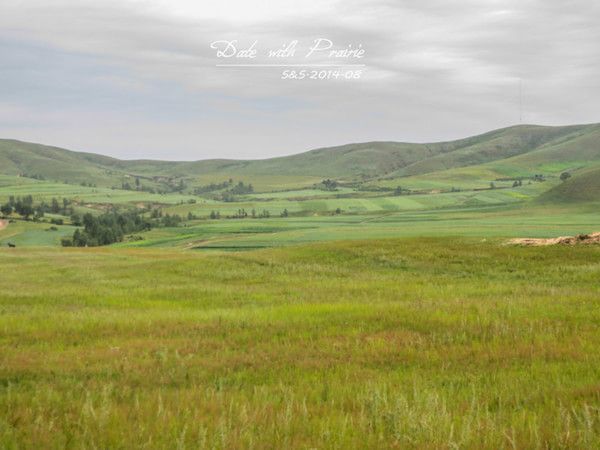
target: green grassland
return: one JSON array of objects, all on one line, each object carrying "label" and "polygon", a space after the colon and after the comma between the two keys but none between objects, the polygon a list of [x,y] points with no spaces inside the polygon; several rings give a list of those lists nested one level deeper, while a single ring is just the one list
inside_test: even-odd
[{"label": "green grassland", "polygon": [[[8,242],[20,246],[60,246],[60,241],[62,237],[73,235],[73,227],[68,226],[52,225],[45,223],[37,223],[22,221],[15,221],[3,230],[0,230],[0,245],[5,247]],[[52,226],[56,229],[51,229]]]},{"label": "green grassland", "polygon": [[[517,126],[453,142],[429,144],[378,142],[347,145],[262,161],[129,161],[0,139],[0,205],[12,197],[33,196],[33,206],[59,199],[58,206],[29,221],[9,210],[0,224],[0,449],[143,448],[279,449],[283,448],[450,449],[600,449],[600,246],[528,248],[505,245],[510,237],[551,237],[600,231],[600,125],[564,127]],[[75,233],[70,214],[110,212],[137,211],[154,226],[107,247],[61,248],[61,239]],[[255,191],[223,196],[240,181],[252,184]],[[183,218],[179,226],[163,220],[167,214]],[[230,180],[234,182],[210,191],[206,185]]]},{"label": "green grassland", "polygon": [[[50,184],[43,182],[0,189],[0,194],[33,192],[35,198],[49,201],[52,196],[64,196],[77,200],[76,212],[90,212],[99,213],[92,208],[109,204],[122,205],[159,204],[164,214],[177,214],[185,218],[190,213],[199,219],[186,221],[182,226],[171,228],[158,228],[139,234],[144,240],[117,244],[121,246],[241,249],[290,245],[319,241],[353,239],[423,236],[540,237],[561,234],[573,234],[596,231],[600,222],[600,210],[594,203],[549,205],[537,202],[538,196],[557,184],[549,181],[512,188],[504,188],[446,193],[385,196],[368,193],[366,197],[335,198],[335,193],[325,196],[313,196],[292,200],[276,194],[271,198],[261,198],[263,194],[235,202],[221,202],[178,194],[159,195],[140,192]],[[61,227],[59,232],[47,232],[49,225],[46,218],[40,223],[16,221],[0,232],[0,246],[9,242],[21,245],[59,245],[61,237],[72,234],[73,227]],[[264,209],[270,212],[271,218],[226,219],[243,208],[249,215],[253,209],[259,215]],[[212,211],[218,211],[223,218],[219,220],[206,220]],[[279,215],[287,210],[290,216],[284,218]]]},{"label": "green grassland", "polygon": [[371,239],[426,236],[451,237],[463,236],[495,239],[500,243],[507,237],[548,237],[596,232],[600,227],[600,204],[590,204],[571,206],[567,205],[552,207],[529,204],[519,206],[497,206],[390,212],[361,215],[315,216],[264,219],[224,220],[203,220],[187,222],[184,227],[168,228],[159,228],[143,233],[144,240],[116,245],[128,247],[176,247],[199,250],[218,249],[238,250],[295,245],[313,242],[355,239]]},{"label": "green grassland", "polygon": [[266,209],[275,214],[279,214],[286,208],[290,213],[311,214],[331,213],[338,209],[346,213],[364,214],[388,211],[399,211],[463,206],[508,204],[532,199],[553,185],[552,183],[536,183],[513,189],[488,189],[481,191],[471,191],[437,194],[423,194],[392,196],[388,193],[376,197],[369,193],[365,196],[348,198],[344,196],[317,197],[297,200],[274,198],[267,201],[250,197],[245,201],[221,203],[207,202],[202,202],[194,204],[180,204],[169,207],[164,210],[172,213],[185,214],[189,212],[199,215],[207,215],[212,210],[218,210],[225,214],[231,214],[241,208],[248,210],[261,210]]},{"label": "green grassland", "polygon": [[432,448],[550,448],[587,449],[600,447],[600,307],[600,247],[519,248],[471,239],[422,239],[342,242],[231,254],[207,254],[169,250],[111,249],[2,249],[0,313],[0,441],[4,448]]}]

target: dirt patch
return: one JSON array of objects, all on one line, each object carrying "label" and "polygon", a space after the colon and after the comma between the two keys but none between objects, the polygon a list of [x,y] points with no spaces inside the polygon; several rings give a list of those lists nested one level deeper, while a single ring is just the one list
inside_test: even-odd
[{"label": "dirt patch", "polygon": [[8,221],[4,220],[0,220],[0,230],[1,230],[7,227],[8,225]]},{"label": "dirt patch", "polygon": [[523,238],[512,239],[508,241],[508,245],[537,246],[564,245],[595,244],[600,244],[600,232],[596,233],[588,234],[583,234],[575,236],[567,236],[547,239]]}]

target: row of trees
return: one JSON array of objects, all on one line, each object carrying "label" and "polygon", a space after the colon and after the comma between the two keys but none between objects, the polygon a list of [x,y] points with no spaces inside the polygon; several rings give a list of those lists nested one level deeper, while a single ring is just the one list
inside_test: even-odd
[{"label": "row of trees", "polygon": [[248,194],[255,192],[251,183],[246,185],[241,181],[236,185],[229,189],[219,193],[213,197],[216,201],[232,202],[236,201],[236,196]]},{"label": "row of trees", "polygon": [[[176,214],[172,215],[168,214],[163,215],[162,209],[153,209],[150,214],[151,219],[153,219],[154,223],[158,226],[172,227],[177,226],[183,221],[182,217]],[[188,213],[188,219],[191,220],[196,216],[190,216]]]},{"label": "row of trees", "polygon": [[225,191],[220,194],[222,195],[226,194],[233,195],[242,195],[255,192],[254,191],[252,184],[246,184],[242,181],[240,181],[236,184],[234,184],[234,180],[230,178],[230,179],[221,183],[211,183],[207,185],[201,186],[194,189],[194,194],[199,195],[206,193],[218,191]]},{"label": "row of trees", "polygon": [[[177,181],[170,178],[162,178],[161,176],[162,181],[155,178],[154,181],[163,185],[163,189],[143,185],[139,176],[136,176],[133,182],[127,181],[123,181],[121,184],[120,189],[124,190],[150,192],[149,193],[165,194],[173,192],[181,192],[188,188],[183,179]],[[117,189],[119,188],[113,185],[112,189]]]},{"label": "row of trees", "polygon": [[23,197],[18,197],[10,196],[8,202],[0,206],[0,212],[5,216],[9,216],[14,212],[20,215],[27,220],[31,216],[35,215],[35,210],[33,206],[33,199],[31,195]]},{"label": "row of trees", "polygon": [[226,189],[230,187],[233,183],[233,179],[230,179],[221,183],[212,183],[198,187],[194,188],[194,194],[199,195],[206,193],[213,192]]},{"label": "row of trees", "polygon": [[27,196],[21,197],[10,196],[7,203],[0,205],[0,212],[5,216],[9,216],[14,212],[22,217],[26,220],[33,216],[34,220],[42,218],[46,213],[59,214],[67,216],[72,213],[71,201],[65,198],[60,201],[54,197],[49,203],[43,201],[34,206],[32,195]]},{"label": "row of trees", "polygon": [[[264,209],[258,212],[254,209],[252,209],[249,214],[245,209],[242,208],[232,215],[226,217],[231,219],[241,219],[250,217],[253,218],[270,218],[271,214],[268,210]],[[220,219],[221,215],[219,211],[211,211],[209,218],[214,220],[216,219]],[[288,217],[289,213],[287,209],[283,209],[285,210],[281,213],[281,217]],[[192,215],[192,217],[196,217]]]}]

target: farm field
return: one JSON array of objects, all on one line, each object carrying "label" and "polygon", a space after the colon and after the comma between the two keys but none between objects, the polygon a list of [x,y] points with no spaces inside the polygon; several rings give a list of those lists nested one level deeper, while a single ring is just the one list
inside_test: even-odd
[{"label": "farm field", "polygon": [[532,205],[511,207],[488,207],[379,213],[364,215],[291,217],[287,218],[204,221],[191,222],[185,227],[155,229],[144,234],[145,239],[137,242],[116,244],[120,246],[153,247],[177,247],[200,250],[217,249],[242,250],[256,248],[283,246],[322,241],[357,239],[430,236],[428,237],[454,237],[463,236],[493,239],[499,242],[508,237],[550,237],[558,235],[573,235],[593,232],[598,229],[600,221],[600,208],[593,206],[567,206],[553,207]]},{"label": "farm field", "polygon": [[328,198],[321,198],[302,200],[295,200],[274,198],[268,201],[259,201],[251,198],[234,202],[219,203],[211,202],[198,202],[194,204],[179,204],[167,207],[164,211],[175,214],[186,214],[190,211],[194,214],[207,216],[213,210],[218,211],[222,214],[232,214],[242,208],[248,211],[254,209],[259,212],[264,209],[270,210],[271,214],[278,215],[286,209],[291,213],[308,214],[332,213],[338,209],[345,213],[354,214],[367,214],[376,212],[418,210],[435,209],[460,206],[481,206],[511,204],[533,198],[553,185],[549,183],[542,183],[515,189],[500,189],[437,194],[427,194],[392,196],[389,193],[375,197],[368,195],[357,198],[335,197],[335,193]]},{"label": "farm field", "polygon": [[18,177],[4,177],[4,187],[0,178],[0,202],[6,201],[11,196],[19,196],[32,195],[39,201],[48,201],[54,198],[70,198],[82,203],[115,204],[132,204],[142,202],[152,202],[170,204],[189,200],[194,196],[178,194],[155,194],[144,192],[96,187],[81,186],[69,184],[35,180],[21,183]]},{"label": "farm field", "polygon": [[241,253],[206,254],[164,249],[0,249],[2,289],[0,300],[0,440],[5,448],[142,448],[147,447],[238,448],[597,448],[600,444],[600,356],[599,307],[600,247],[511,248],[466,238],[422,238],[329,243]]},{"label": "farm field", "polygon": [[71,235],[73,231],[71,226],[50,225],[46,223],[42,224],[22,221],[15,221],[0,228],[0,245],[5,246],[9,242],[19,246],[60,246],[60,238]]}]

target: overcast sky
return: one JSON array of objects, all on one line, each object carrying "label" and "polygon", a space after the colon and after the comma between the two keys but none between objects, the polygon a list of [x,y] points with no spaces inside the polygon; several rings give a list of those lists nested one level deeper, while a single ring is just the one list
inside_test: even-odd
[{"label": "overcast sky", "polygon": [[[0,137],[20,139],[120,157],[191,160],[211,158],[260,158],[296,153],[318,147],[373,140],[428,142],[459,138],[522,122],[553,125],[600,122],[600,2],[585,0],[217,0],[0,0]],[[223,63],[329,64],[364,64],[360,79],[282,80],[282,70],[303,70],[299,67],[216,67]],[[334,49],[363,47],[362,59],[330,59],[326,51],[305,59],[308,48],[319,38],[331,40]],[[210,43],[220,40],[235,40],[239,50],[257,41],[256,59],[219,58]],[[297,55],[279,62],[266,57],[266,52],[297,39]],[[308,71],[325,69],[305,66]]]}]

